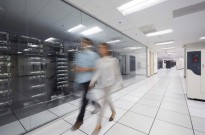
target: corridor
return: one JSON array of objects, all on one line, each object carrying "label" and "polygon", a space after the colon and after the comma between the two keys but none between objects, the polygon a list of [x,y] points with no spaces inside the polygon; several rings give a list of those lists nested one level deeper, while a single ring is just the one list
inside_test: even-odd
[{"label": "corridor", "polygon": [[[183,77],[183,71],[173,69],[169,70],[160,70],[158,74],[154,76],[128,86],[123,89],[118,91],[111,94],[116,110],[117,114],[113,122],[109,122],[109,118],[111,113],[108,107],[104,115],[102,127],[101,131],[98,135],[205,135],[205,131],[204,127],[205,123],[205,102],[191,100],[187,100],[184,93],[186,90],[185,85],[185,81]],[[97,119],[97,115],[90,115],[93,108],[89,106],[86,114],[84,123],[78,131],[72,132],[70,129],[74,123],[77,117],[78,111],[75,111],[64,116],[59,119],[52,122],[36,130],[27,134],[28,135],[73,135],[90,135],[95,127]],[[102,100],[98,98],[102,97],[100,91],[101,90],[93,90],[91,93],[96,96],[96,99],[98,99],[99,103],[102,103]],[[78,107],[80,106],[80,99],[77,99],[68,103]]]}]

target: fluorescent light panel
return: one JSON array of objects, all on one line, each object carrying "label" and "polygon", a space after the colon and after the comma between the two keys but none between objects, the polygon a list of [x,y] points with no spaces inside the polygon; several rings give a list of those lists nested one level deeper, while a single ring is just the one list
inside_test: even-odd
[{"label": "fluorescent light panel", "polygon": [[167,48],[162,48],[160,49],[166,50],[175,49],[175,47],[171,47]]},{"label": "fluorescent light panel", "polygon": [[137,49],[141,49],[141,47],[126,47],[128,48],[124,48],[127,49],[133,50]]},{"label": "fluorescent light panel", "polygon": [[168,0],[133,0],[117,8],[124,16],[129,15],[129,14],[143,10],[147,8],[149,8],[156,5],[166,1]]},{"label": "fluorescent light panel", "polygon": [[172,44],[175,42],[173,41],[168,41],[164,42],[157,43],[154,45],[160,46],[158,45],[163,45]]},{"label": "fluorescent light panel", "polygon": [[112,40],[114,41],[109,41],[105,43],[111,44],[118,43],[122,41],[120,40]]},{"label": "fluorescent light panel", "polygon": [[49,38],[44,41],[46,42],[50,42],[56,39],[52,37]]},{"label": "fluorescent light panel", "polygon": [[67,30],[69,32],[76,32],[84,28],[85,28],[85,26],[81,24],[78,25],[72,28]]},{"label": "fluorescent light panel", "polygon": [[201,40],[205,39],[205,37],[201,37],[200,40]]},{"label": "fluorescent light panel", "polygon": [[148,37],[157,36],[166,34],[171,33],[174,31],[171,29],[167,29],[169,30],[165,30],[151,33],[145,35]]},{"label": "fluorescent light panel", "polygon": [[92,28],[91,28],[82,32],[81,34],[85,36],[91,35],[104,31],[100,28],[98,27],[94,27]]}]

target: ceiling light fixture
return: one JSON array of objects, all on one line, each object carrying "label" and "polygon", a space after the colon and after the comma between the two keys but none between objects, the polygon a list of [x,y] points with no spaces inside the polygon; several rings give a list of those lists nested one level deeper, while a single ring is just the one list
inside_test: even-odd
[{"label": "ceiling light fixture", "polygon": [[167,48],[162,48],[160,49],[166,50],[175,49],[175,47],[171,47]]},{"label": "ceiling light fixture", "polygon": [[85,36],[91,35],[104,31],[100,28],[98,27],[94,27],[92,28],[91,28],[82,32],[81,34]]},{"label": "ceiling light fixture", "polygon": [[175,42],[173,41],[168,41],[164,42],[157,43],[154,45],[160,46],[158,45],[163,45],[172,44]]},{"label": "ceiling light fixture", "polygon": [[51,42],[55,40],[55,38],[51,37],[47,39],[46,38],[45,42]]},{"label": "ceiling light fixture", "polygon": [[165,30],[151,33],[146,34],[147,37],[150,37],[162,35],[170,33],[174,32],[173,31],[172,29],[167,29],[169,30]]},{"label": "ceiling light fixture", "polygon": [[111,44],[118,43],[122,41],[120,40],[112,40],[114,41],[109,41],[105,43]]},{"label": "ceiling light fixture", "polygon": [[142,48],[140,47],[126,47],[128,48],[124,48],[127,49],[133,50],[140,49]]},{"label": "ceiling light fixture", "polygon": [[205,37],[201,37],[200,40],[201,40],[205,39]]},{"label": "ceiling light fixture", "polygon": [[87,26],[85,26],[81,24],[80,24],[76,26],[67,30],[69,32],[76,32],[86,27]]},{"label": "ceiling light fixture", "polygon": [[166,1],[168,0],[133,0],[129,2],[118,7],[117,9],[125,16],[130,14],[136,12],[143,10],[147,8],[149,8],[156,5]]}]

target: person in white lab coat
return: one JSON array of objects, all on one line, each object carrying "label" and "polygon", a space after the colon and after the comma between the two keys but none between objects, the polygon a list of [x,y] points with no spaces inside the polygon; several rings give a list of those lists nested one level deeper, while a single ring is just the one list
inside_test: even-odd
[{"label": "person in white lab coat", "polygon": [[123,80],[120,71],[118,59],[111,56],[109,44],[103,43],[99,45],[99,52],[101,56],[101,58],[97,61],[96,66],[96,71],[92,79],[91,78],[90,86],[89,84],[90,89],[94,87],[94,86],[97,81],[98,86],[100,86],[103,90],[105,95],[103,99],[103,102],[102,109],[98,118],[98,120],[97,124],[93,133],[93,135],[97,135],[99,132],[101,128],[102,117],[105,109],[105,105],[107,104],[109,105],[112,112],[109,121],[113,121],[114,118],[116,114],[113,104],[109,95],[109,94],[114,86],[116,86],[116,84],[121,85],[119,86],[123,87]]}]

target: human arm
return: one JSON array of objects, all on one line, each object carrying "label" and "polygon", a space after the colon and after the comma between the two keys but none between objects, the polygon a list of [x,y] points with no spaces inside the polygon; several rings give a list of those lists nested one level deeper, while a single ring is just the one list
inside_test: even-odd
[{"label": "human arm", "polygon": [[75,66],[74,71],[77,72],[92,72],[96,70],[95,68],[88,68]]},{"label": "human arm", "polygon": [[93,88],[98,79],[99,79],[100,75],[100,67],[99,69],[100,66],[98,61],[96,64],[96,71],[93,76],[89,85],[90,88]]}]

